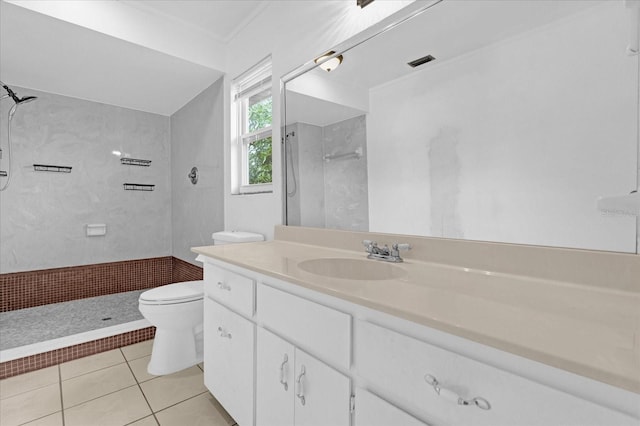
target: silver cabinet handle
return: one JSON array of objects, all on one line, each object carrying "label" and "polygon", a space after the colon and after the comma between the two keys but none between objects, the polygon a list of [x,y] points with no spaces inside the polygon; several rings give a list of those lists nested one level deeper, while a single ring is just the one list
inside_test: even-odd
[{"label": "silver cabinet handle", "polygon": [[476,397],[467,400],[463,398],[451,390],[441,387],[439,382],[433,375],[428,374],[424,376],[425,381],[430,385],[431,385],[437,394],[445,399],[463,406],[474,405],[483,410],[490,410],[491,406],[489,402],[485,399],[481,397]]},{"label": "silver cabinet handle", "polygon": [[231,291],[231,287],[227,284],[221,281],[218,281],[217,284],[220,290],[224,290]]},{"label": "silver cabinet handle", "polygon": [[227,338],[231,339],[232,337],[231,333],[225,330],[220,326],[217,328],[220,337]]},{"label": "silver cabinet handle", "polygon": [[286,380],[286,376],[285,367],[288,363],[288,355],[284,353],[284,358],[282,364],[281,362],[280,371],[280,382],[283,386],[285,391],[289,390],[288,389],[288,384]]},{"label": "silver cabinet handle", "polygon": [[303,377],[304,377],[306,372],[305,370],[305,366],[303,365],[302,364],[300,373],[298,376],[296,380],[296,396],[300,399],[301,405],[305,406],[305,398],[304,394]]}]

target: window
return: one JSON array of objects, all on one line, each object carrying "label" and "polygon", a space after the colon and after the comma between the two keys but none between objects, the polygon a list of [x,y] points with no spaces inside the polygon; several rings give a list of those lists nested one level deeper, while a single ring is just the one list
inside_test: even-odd
[{"label": "window", "polygon": [[271,59],[268,57],[238,78],[233,81],[234,119],[232,127],[236,131],[232,140],[232,162],[233,166],[232,187],[232,193],[239,194],[266,192],[272,192],[272,105],[271,72]]}]

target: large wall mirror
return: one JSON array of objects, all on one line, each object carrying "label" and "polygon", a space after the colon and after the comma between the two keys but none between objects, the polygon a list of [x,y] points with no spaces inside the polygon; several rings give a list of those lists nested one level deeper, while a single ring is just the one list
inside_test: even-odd
[{"label": "large wall mirror", "polygon": [[[312,66],[284,78],[286,215],[287,225],[293,225],[637,253],[638,233],[636,215],[598,209],[598,198],[632,193],[638,187],[639,57],[631,51],[635,21],[623,1],[454,1],[442,0],[366,40],[333,49],[343,62],[330,72]],[[412,68],[408,62],[430,56],[434,59]]]}]

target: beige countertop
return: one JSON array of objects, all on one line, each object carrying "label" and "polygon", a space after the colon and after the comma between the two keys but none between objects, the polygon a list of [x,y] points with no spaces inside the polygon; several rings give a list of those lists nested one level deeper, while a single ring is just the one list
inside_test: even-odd
[{"label": "beige countertop", "polygon": [[336,249],[287,241],[268,242],[192,248],[194,252],[307,288],[421,324],[634,392],[640,394],[640,294],[636,292],[604,288],[503,273],[493,272],[409,259],[397,266],[406,272],[401,278],[371,281],[330,278],[306,272],[298,266],[301,261],[322,258],[349,258],[381,263],[375,260],[367,260],[365,252]]}]

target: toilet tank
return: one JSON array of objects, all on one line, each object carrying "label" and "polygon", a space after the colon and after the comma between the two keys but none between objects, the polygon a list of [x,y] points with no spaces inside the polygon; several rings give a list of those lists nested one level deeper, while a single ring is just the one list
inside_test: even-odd
[{"label": "toilet tank", "polygon": [[239,231],[222,231],[211,234],[214,241],[214,245],[219,245],[251,242],[264,241],[264,236],[261,234],[249,232]]}]

